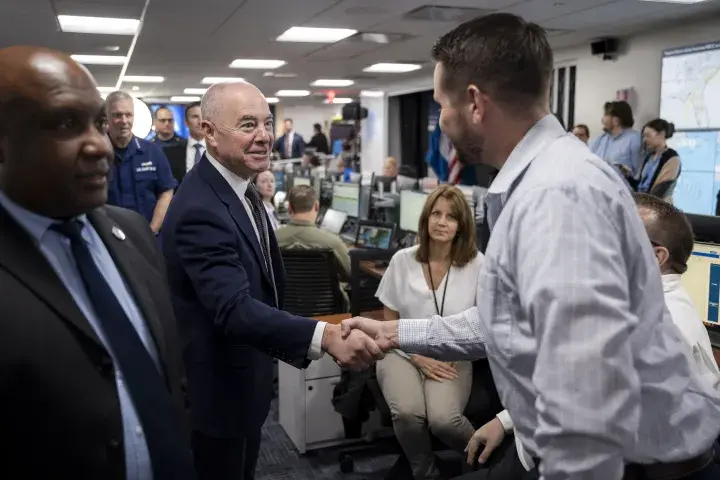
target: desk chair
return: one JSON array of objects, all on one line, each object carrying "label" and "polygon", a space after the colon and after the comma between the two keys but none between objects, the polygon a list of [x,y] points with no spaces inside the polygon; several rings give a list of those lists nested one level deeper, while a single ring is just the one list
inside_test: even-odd
[{"label": "desk chair", "polygon": [[344,312],[344,301],[340,288],[338,273],[337,259],[331,249],[309,249],[293,248],[281,250],[286,272],[286,282],[284,296],[284,310],[293,314],[306,317],[313,317]]},{"label": "desk chair", "polygon": [[350,301],[350,313],[354,316],[358,316],[362,312],[381,310],[383,309],[383,305],[375,296],[379,283],[378,279],[362,271],[360,266],[360,262],[365,261],[389,261],[396,251],[392,249],[388,250],[372,249],[350,249],[351,270],[350,287],[351,292]]},{"label": "desk chair", "polygon": [[[471,392],[464,413],[476,429],[493,419],[503,408],[498,395],[487,359],[473,361],[473,376]],[[351,473],[354,468],[354,459],[356,455],[374,455],[399,454],[398,458],[384,478],[388,480],[412,480],[412,474],[409,463],[404,455],[400,446],[393,437],[391,442],[383,441],[349,447],[340,450],[338,458],[340,469],[343,473]],[[381,423],[384,427],[392,428],[392,421],[390,409],[383,395],[376,378],[372,376],[365,384],[373,399],[375,409],[380,413]],[[431,435],[433,451],[450,450],[442,442],[435,437]],[[346,422],[346,437],[351,438],[360,438],[359,430],[350,426],[350,422]],[[463,458],[462,465],[453,466],[459,470],[452,475],[461,475],[463,469],[467,468]]]}]

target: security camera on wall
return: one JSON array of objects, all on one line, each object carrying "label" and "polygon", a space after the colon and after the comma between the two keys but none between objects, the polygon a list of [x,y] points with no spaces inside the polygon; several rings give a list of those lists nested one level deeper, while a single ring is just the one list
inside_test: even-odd
[{"label": "security camera on wall", "polygon": [[611,60],[616,57],[618,50],[618,46],[619,42],[617,38],[605,38],[595,41],[593,41],[590,46],[591,48],[591,55],[601,57],[605,61]]}]

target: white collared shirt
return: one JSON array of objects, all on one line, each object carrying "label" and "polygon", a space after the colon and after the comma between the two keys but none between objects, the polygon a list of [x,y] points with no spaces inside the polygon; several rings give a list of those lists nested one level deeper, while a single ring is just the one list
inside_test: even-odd
[{"label": "white collared shirt", "polygon": [[[219,172],[228,183],[239,198],[245,209],[255,232],[258,242],[264,241],[260,237],[258,229],[253,216],[251,207],[247,201],[245,195],[247,188],[249,182],[232,172],[221,164],[207,151],[206,156],[209,161]],[[322,340],[326,323],[318,321],[314,332],[307,355],[308,360],[317,360],[323,357],[322,346]]]},{"label": "white collared shirt", "polygon": [[188,172],[194,167],[195,163],[196,148],[195,147],[196,144],[201,144],[201,155],[206,152],[206,148],[205,137],[200,140],[196,140],[190,135],[187,140],[186,157],[186,171]]},{"label": "white collared shirt", "polygon": [[700,319],[690,297],[681,284],[681,274],[666,274],[662,276],[665,301],[673,321],[690,347],[692,356],[702,378],[708,380],[714,389],[720,389],[720,373],[715,359],[707,330]]}]

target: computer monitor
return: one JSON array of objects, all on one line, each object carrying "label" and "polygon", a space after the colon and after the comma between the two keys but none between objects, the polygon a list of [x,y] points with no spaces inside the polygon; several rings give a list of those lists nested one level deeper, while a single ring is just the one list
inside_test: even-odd
[{"label": "computer monitor", "polygon": [[338,210],[328,209],[324,215],[320,226],[323,228],[336,234],[340,234],[343,226],[347,218],[347,213]]},{"label": "computer monitor", "polygon": [[275,183],[275,187],[276,191],[285,191],[285,172],[281,171],[275,171],[274,174]]},{"label": "computer monitor", "polygon": [[293,180],[293,186],[298,186],[302,185],[311,186],[311,180],[309,177],[295,176]]},{"label": "computer monitor", "polygon": [[700,318],[706,326],[720,328],[720,320],[719,307],[720,299],[720,245],[711,243],[696,242],[691,256],[688,262],[688,268],[681,278],[681,283],[688,293]]},{"label": "computer monitor", "polygon": [[419,220],[428,195],[424,193],[407,190],[400,191],[400,220],[399,225],[400,229],[404,231],[418,233],[418,228]]},{"label": "computer monitor", "polygon": [[355,245],[359,248],[366,248],[387,250],[391,248],[394,231],[394,224],[381,224],[373,222],[365,222],[361,221],[359,225]]},{"label": "computer monitor", "polygon": [[352,217],[358,217],[359,211],[360,188],[359,184],[335,183],[333,186],[333,197],[331,207],[332,209],[341,211]]},{"label": "computer monitor", "polygon": [[390,192],[391,188],[392,182],[395,181],[395,177],[387,176],[375,176],[374,179],[375,189],[379,191],[381,184],[383,188],[383,192]]}]

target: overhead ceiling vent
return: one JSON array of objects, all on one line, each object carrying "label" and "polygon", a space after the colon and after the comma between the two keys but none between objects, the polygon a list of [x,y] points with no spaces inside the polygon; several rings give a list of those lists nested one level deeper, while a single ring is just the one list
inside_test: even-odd
[{"label": "overhead ceiling vent", "polygon": [[494,10],[476,8],[456,7],[439,6],[431,5],[426,5],[415,9],[405,14],[404,17],[411,20],[421,20],[439,22],[461,22],[469,19],[488,14],[493,12]]}]

